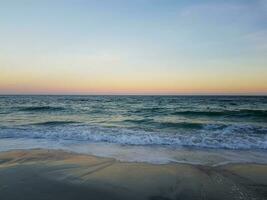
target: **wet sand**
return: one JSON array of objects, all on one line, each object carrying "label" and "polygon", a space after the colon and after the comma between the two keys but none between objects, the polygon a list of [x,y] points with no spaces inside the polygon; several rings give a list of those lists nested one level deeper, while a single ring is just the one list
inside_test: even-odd
[{"label": "wet sand", "polygon": [[183,200],[204,199],[226,200],[237,199],[267,199],[267,165],[253,164],[232,164],[214,167],[210,166],[206,166],[185,164],[173,164],[156,165],[144,163],[134,163],[120,162],[110,158],[102,158],[62,151],[37,149],[35,150],[20,150],[0,153],[0,199],[7,200],[58,200],[62,199],[67,200],[73,199],[77,200],[82,199],[137,199],[160,200],[179,199]]}]

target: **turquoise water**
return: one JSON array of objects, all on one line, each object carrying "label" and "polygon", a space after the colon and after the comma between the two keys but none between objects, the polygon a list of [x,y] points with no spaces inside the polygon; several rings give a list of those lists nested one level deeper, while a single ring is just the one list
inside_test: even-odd
[{"label": "turquoise water", "polygon": [[0,139],[27,139],[36,140],[40,139],[55,142],[64,140],[71,143],[88,142],[105,143],[125,145],[156,146],[161,146],[173,148],[188,147],[223,149],[267,149],[267,97],[207,96],[0,96]]}]

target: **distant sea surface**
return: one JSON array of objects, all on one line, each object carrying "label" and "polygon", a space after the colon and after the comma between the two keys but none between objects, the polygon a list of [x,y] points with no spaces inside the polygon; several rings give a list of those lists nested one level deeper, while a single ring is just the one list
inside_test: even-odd
[{"label": "distant sea surface", "polygon": [[142,147],[147,146],[153,147],[176,148],[184,147],[206,149],[263,150],[267,149],[267,97],[260,96],[150,96],[0,96],[0,140],[11,139],[14,141],[18,140],[45,141],[49,144],[56,144],[62,142],[73,143],[77,144],[86,142],[91,143],[102,143]]}]

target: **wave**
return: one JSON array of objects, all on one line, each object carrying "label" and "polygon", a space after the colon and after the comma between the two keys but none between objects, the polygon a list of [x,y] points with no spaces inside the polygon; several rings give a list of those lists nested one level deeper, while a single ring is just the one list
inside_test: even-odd
[{"label": "wave", "polygon": [[163,128],[177,128],[192,129],[199,129],[203,127],[205,125],[201,123],[187,122],[162,122],[158,124],[160,125],[159,126]]},{"label": "wave", "polygon": [[11,112],[0,112],[0,116],[1,115],[9,114]]},{"label": "wave", "polygon": [[31,111],[35,112],[50,111],[61,111],[65,109],[62,107],[45,106],[30,106],[32,107],[27,107],[19,108],[20,111]]},{"label": "wave", "polygon": [[44,128],[31,128],[25,129],[13,128],[4,128],[0,129],[0,138],[39,138],[53,140],[89,141],[90,142],[100,142],[115,143],[125,145],[163,145],[171,147],[177,147],[186,146],[190,147],[211,148],[236,149],[267,149],[267,128],[247,125],[217,125],[211,124],[203,126],[200,130],[190,131],[179,131],[175,133],[171,132],[152,132],[141,130],[136,130],[117,128],[107,128],[95,126],[70,124],[66,126],[52,126]]},{"label": "wave", "polygon": [[123,120],[123,122],[137,124],[149,125],[153,125],[154,127],[163,128],[178,128],[199,129],[201,128],[206,124],[194,122],[157,122],[152,120],[154,119],[126,119],[128,120]]},{"label": "wave", "polygon": [[139,124],[152,122],[152,119],[125,119],[127,120],[123,120],[123,122],[130,123],[135,123]]},{"label": "wave", "polygon": [[254,110],[242,109],[244,110],[239,110],[233,111],[233,110],[215,111],[177,111],[172,113],[173,115],[196,116],[228,116],[246,117],[250,117],[248,116],[255,117],[267,117],[267,110]]},{"label": "wave", "polygon": [[165,108],[163,107],[154,107],[150,108],[145,108],[133,110],[131,110],[128,112],[137,114],[140,113],[155,113],[160,114],[158,113],[166,112]]},{"label": "wave", "polygon": [[49,126],[64,125],[69,124],[76,124],[81,122],[73,121],[45,121],[47,122],[34,123],[29,125],[34,125]]}]

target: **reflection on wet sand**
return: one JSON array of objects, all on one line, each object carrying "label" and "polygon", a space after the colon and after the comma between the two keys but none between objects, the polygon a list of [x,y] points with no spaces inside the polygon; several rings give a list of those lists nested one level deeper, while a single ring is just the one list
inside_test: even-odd
[{"label": "reflection on wet sand", "polygon": [[110,199],[149,199],[153,200],[174,199],[248,199],[264,199],[267,194],[267,165],[251,164],[236,164],[213,167],[200,165],[178,164],[171,164],[157,165],[141,163],[134,163],[120,162],[110,158],[100,158],[92,156],[71,153],[63,151],[45,150],[38,149],[34,150],[5,152],[0,154],[0,199],[23,199],[27,200],[36,199]]}]

